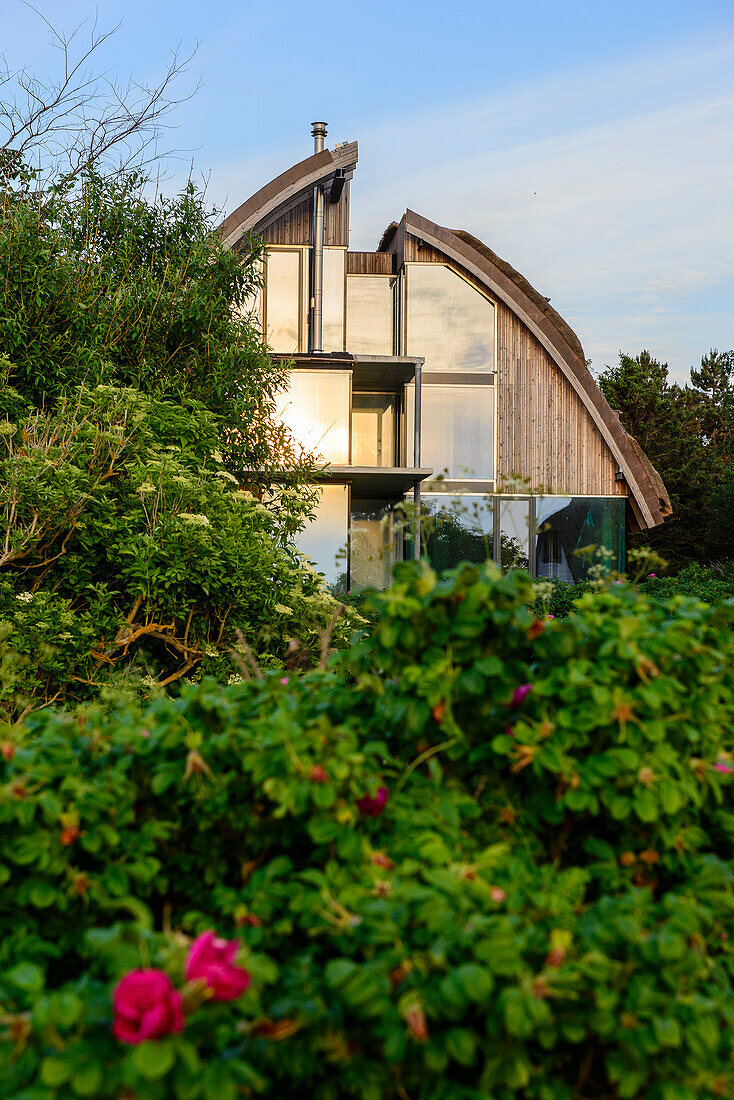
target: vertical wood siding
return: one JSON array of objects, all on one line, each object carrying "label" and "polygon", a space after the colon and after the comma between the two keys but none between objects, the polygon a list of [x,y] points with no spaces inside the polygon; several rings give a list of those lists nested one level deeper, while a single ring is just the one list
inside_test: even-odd
[{"label": "vertical wood siding", "polygon": [[532,489],[544,488],[553,493],[613,495],[622,492],[622,484],[615,480],[617,463],[577,394],[542,345],[505,304],[500,302],[497,307],[498,476],[509,479],[513,474],[529,479]]},{"label": "vertical wood siding", "polygon": [[[266,243],[276,245],[311,245],[313,230],[313,198],[311,194],[307,199],[283,213],[265,226],[258,229],[257,233]],[[347,247],[349,238],[349,183],[346,183],[339,201],[331,204],[327,199],[324,207],[325,245]]]}]

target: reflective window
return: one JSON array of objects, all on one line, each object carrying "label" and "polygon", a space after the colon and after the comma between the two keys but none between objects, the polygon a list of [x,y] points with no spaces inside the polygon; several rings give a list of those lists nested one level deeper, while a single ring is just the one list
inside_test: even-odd
[{"label": "reflective window", "polygon": [[344,315],[346,260],[346,250],[339,248],[324,248],[323,255],[322,329],[322,350],[327,351],[344,351]]},{"label": "reflective window", "polygon": [[[447,471],[446,477],[461,480],[494,478],[494,387],[489,385],[465,386],[424,385],[422,389],[421,432],[421,465],[432,467],[435,475]],[[413,457],[414,389],[412,384],[406,388],[406,412],[408,455]]]},{"label": "reflective window", "polygon": [[392,504],[381,500],[353,500],[350,534],[350,587],[356,589],[367,587],[385,588],[390,585],[392,578],[392,567],[398,556],[402,556],[402,544],[398,546],[399,537],[394,520]]},{"label": "reflective window", "polygon": [[320,502],[317,509],[316,516],[296,538],[297,548],[314,562],[319,572],[324,573],[328,585],[346,588],[346,551],[348,531],[348,487],[343,485],[322,486]]},{"label": "reflective window", "polygon": [[266,264],[266,339],[269,346],[276,352],[293,353],[300,350],[300,323],[302,307],[301,269],[302,263],[300,250],[274,250],[267,251]]},{"label": "reflective window", "polygon": [[604,562],[610,570],[624,571],[625,502],[623,498],[546,497],[538,496],[535,500],[535,536],[534,540],[535,570],[538,577],[557,578],[570,583],[586,579],[590,567],[600,562],[594,551],[601,546],[612,553]]},{"label": "reflective window", "polygon": [[391,355],[393,350],[393,278],[389,276],[359,275],[347,275],[347,335],[346,350],[354,354]]},{"label": "reflective window", "polygon": [[384,394],[354,393],[352,405],[352,464],[359,466],[395,466],[396,414],[396,395]]},{"label": "reflective window", "polygon": [[442,264],[428,263],[410,263],[405,265],[407,277],[407,355],[424,355],[426,371],[494,371],[494,342],[495,320],[494,305],[457,273]]},{"label": "reflective window", "polygon": [[288,389],[279,395],[276,402],[276,416],[289,427],[295,438],[307,450],[336,465],[348,464],[350,460],[350,418],[349,413],[351,380],[349,372],[345,371],[295,369],[290,372]]},{"label": "reflective window", "polygon": [[515,568],[529,569],[530,523],[530,499],[518,500],[509,500],[499,497],[500,563],[503,572]]},{"label": "reflective window", "polygon": [[422,494],[421,499],[421,549],[434,569],[441,570],[456,567],[461,561],[482,562],[493,558],[493,498],[488,496],[465,494],[454,496],[446,494]]}]

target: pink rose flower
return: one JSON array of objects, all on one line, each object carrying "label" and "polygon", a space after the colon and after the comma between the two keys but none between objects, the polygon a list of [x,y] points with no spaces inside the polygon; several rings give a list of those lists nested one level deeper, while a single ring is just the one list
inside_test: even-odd
[{"label": "pink rose flower", "polygon": [[714,767],[716,771],[725,774],[730,774],[734,773],[734,768],[725,762],[720,760],[715,763]]},{"label": "pink rose flower", "polygon": [[280,681],[281,685],[286,686],[289,682],[289,678],[287,677],[283,677]]},{"label": "pink rose flower", "polygon": [[366,796],[356,800],[357,807],[363,816],[378,817],[384,810],[388,800],[389,792],[387,787],[379,786],[374,797]]},{"label": "pink rose flower", "polygon": [[211,930],[200,935],[191,946],[186,963],[185,974],[187,981],[204,980],[209,988],[214,1000],[226,1001],[236,999],[246,990],[250,983],[250,974],[245,970],[235,965],[233,961],[239,947],[239,940],[228,941],[220,938]]},{"label": "pink rose flower", "polygon": [[123,1043],[133,1044],[160,1038],[169,1033],[183,1031],[184,1022],[181,995],[174,989],[168,976],[163,971],[152,969],[133,970],[122,978],[113,992],[113,1005],[115,1016],[112,1034]]},{"label": "pink rose flower", "polygon": [[517,707],[521,706],[532,690],[533,685],[529,683],[518,686],[515,690],[514,690],[511,703],[512,706]]}]

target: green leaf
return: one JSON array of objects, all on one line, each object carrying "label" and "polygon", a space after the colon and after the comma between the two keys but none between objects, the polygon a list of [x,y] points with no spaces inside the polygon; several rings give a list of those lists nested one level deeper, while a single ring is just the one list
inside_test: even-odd
[{"label": "green leaf", "polygon": [[475,963],[465,963],[454,970],[454,975],[469,1000],[478,1003],[485,1001],[494,988],[494,980],[489,970]]},{"label": "green leaf", "polygon": [[333,988],[338,988],[354,973],[357,968],[356,964],[351,960],[343,958],[337,958],[329,961],[326,966],[324,974],[327,984]]},{"label": "green leaf", "polygon": [[29,894],[29,899],[32,905],[38,908],[47,908],[57,900],[58,894],[57,890],[49,883],[43,882],[35,883],[30,889]]},{"label": "green leaf", "polygon": [[132,1061],[138,1072],[148,1079],[155,1080],[165,1075],[173,1067],[175,1060],[175,1051],[170,1040],[165,1039],[145,1042],[135,1047],[132,1053]]},{"label": "green leaf", "polygon": [[476,1036],[474,1032],[467,1029],[451,1029],[446,1033],[445,1040],[446,1049],[453,1060],[464,1066],[472,1065],[476,1056]]},{"label": "green leaf", "polygon": [[45,979],[43,971],[38,965],[28,962],[23,962],[18,964],[9,971],[6,976],[7,980],[12,984],[25,991],[32,993],[37,993],[43,988]]},{"label": "green leaf", "polygon": [[76,1073],[71,1081],[72,1090],[79,1096],[97,1096],[103,1079],[102,1071],[99,1066],[93,1065],[84,1068]]},{"label": "green leaf", "polygon": [[54,1088],[68,1081],[74,1073],[74,1065],[73,1060],[55,1056],[50,1056],[45,1058],[41,1064],[40,1075],[42,1082],[47,1085]]}]

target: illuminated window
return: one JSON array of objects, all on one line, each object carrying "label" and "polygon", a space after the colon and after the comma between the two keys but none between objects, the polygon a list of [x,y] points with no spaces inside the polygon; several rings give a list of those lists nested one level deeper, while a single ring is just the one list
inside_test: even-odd
[{"label": "illuminated window", "polygon": [[[445,471],[448,478],[460,480],[483,480],[494,478],[494,387],[490,385],[456,386],[423,384],[422,391],[421,433],[421,466],[432,466],[435,476]],[[406,388],[406,410],[408,453],[413,456],[413,384]]]},{"label": "illuminated window", "polygon": [[347,559],[346,554],[348,523],[348,487],[344,485],[328,485],[321,488],[321,495],[315,518],[296,538],[296,546],[315,563],[318,570],[324,574],[328,584],[341,588],[346,588]]},{"label": "illuminated window", "polygon": [[346,250],[339,248],[325,248],[323,254],[322,333],[322,350],[326,351],[344,351],[344,314],[345,292]]},{"label": "illuminated window", "polygon": [[348,371],[294,369],[290,371],[288,389],[277,397],[276,416],[289,427],[295,439],[307,449],[336,466],[350,463],[350,399],[351,377]]},{"label": "illuminated window", "polygon": [[354,354],[392,355],[393,350],[393,278],[389,276],[359,275],[348,275],[347,280],[347,337],[346,350]]},{"label": "illuminated window", "polygon": [[394,520],[392,504],[382,500],[364,500],[353,501],[350,534],[350,584],[353,589],[368,587],[385,588],[391,584],[393,564],[402,553],[402,544]]},{"label": "illuminated window", "polygon": [[494,348],[495,314],[494,305],[457,273],[444,265],[435,263],[407,263],[406,267],[407,285],[407,354],[424,356],[426,371],[451,371],[482,372],[494,370]]},{"label": "illuminated window", "polygon": [[396,395],[383,394],[355,393],[353,397],[352,416],[352,464],[358,466],[395,466],[396,408]]},{"label": "illuminated window", "polygon": [[266,253],[266,315],[265,322],[267,343],[276,352],[291,354],[301,350],[302,314],[302,254],[300,250],[273,249]]}]

